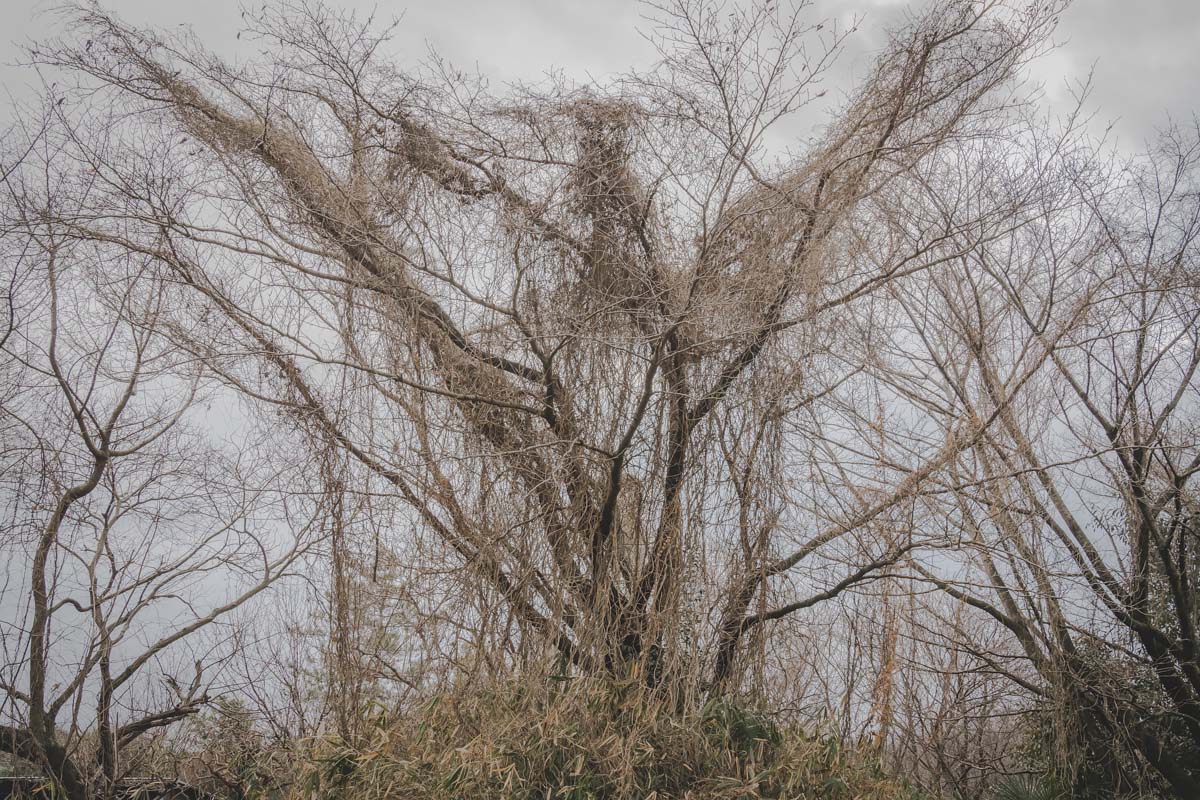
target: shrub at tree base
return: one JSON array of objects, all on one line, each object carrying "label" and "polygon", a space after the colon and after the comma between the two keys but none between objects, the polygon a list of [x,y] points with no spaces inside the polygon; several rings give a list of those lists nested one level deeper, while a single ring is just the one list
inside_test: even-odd
[{"label": "shrub at tree base", "polygon": [[292,789],[294,798],[503,798],[507,800],[611,798],[811,798],[857,800],[916,800],[920,792],[881,770],[878,759],[845,748],[836,738],[819,736],[778,724],[769,717],[733,701],[687,702],[669,697],[649,697],[635,685],[580,679],[567,686],[532,689],[517,685],[437,697],[408,716],[378,719],[372,736],[356,746],[333,740],[318,743],[304,778]]}]

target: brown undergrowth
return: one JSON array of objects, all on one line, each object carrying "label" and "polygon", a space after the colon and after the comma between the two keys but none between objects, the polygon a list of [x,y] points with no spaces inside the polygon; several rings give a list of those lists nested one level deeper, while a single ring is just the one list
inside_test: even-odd
[{"label": "brown undergrowth", "polygon": [[917,800],[919,792],[884,771],[874,757],[846,747],[834,737],[814,735],[740,703],[726,700],[686,703],[664,696],[648,696],[639,684],[579,679],[532,688],[518,684],[438,696],[403,715],[377,718],[370,733],[356,747],[334,739],[317,743],[303,777],[292,789],[294,800],[331,800],[343,798],[433,799],[501,798],[505,800],[667,798],[817,798],[832,800]]}]

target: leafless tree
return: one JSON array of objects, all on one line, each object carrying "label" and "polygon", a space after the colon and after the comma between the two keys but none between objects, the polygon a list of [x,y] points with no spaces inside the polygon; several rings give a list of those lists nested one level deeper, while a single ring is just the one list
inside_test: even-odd
[{"label": "leafless tree", "polygon": [[[114,695],[176,638],[159,639],[112,684],[113,632],[196,574],[241,570],[245,581],[202,627],[278,579],[314,540],[302,627],[320,620],[325,697],[310,710],[298,654],[262,670],[288,699],[277,726],[296,735],[330,728],[350,742],[373,700],[521,668],[638,677],[651,687],[713,694],[750,690],[837,710],[843,727],[947,795],[975,796],[1012,757],[1017,715],[1047,711],[1065,774],[1193,796],[1200,739],[1200,663],[1195,640],[1197,333],[1195,135],[1172,131],[1146,159],[1117,163],[1077,114],[1055,124],[1036,116],[1023,70],[1046,47],[1063,3],[939,0],[895,30],[866,78],[804,147],[781,149],[777,137],[816,97],[847,32],[810,18],[807,2],[722,7],[700,0],[646,5],[658,65],[597,86],[554,81],[501,94],[436,57],[404,72],[387,60],[388,29],[301,1],[243,15],[260,57],[235,66],[185,34],[138,30],[89,2],[65,10],[72,38],[36,47],[33,60],[68,77],[21,168],[8,169],[9,308],[3,369],[23,377],[3,399],[14,512],[30,548],[32,603],[10,638],[10,706],[29,709],[25,734],[65,786],[72,785],[54,714],[97,685],[101,775],[115,781],[120,725],[109,718]],[[187,424],[203,391],[236,407],[281,446],[242,472],[213,455],[194,463],[204,439]],[[77,677],[47,695],[53,615],[84,614],[92,631]],[[158,560],[166,527],[224,546]],[[159,713],[165,723],[198,708],[205,683],[198,667],[194,685]],[[248,522],[264,514],[292,530],[283,546]],[[836,656],[812,644],[818,615],[835,631]],[[105,547],[140,542],[117,570]]]},{"label": "leafless tree", "polygon": [[218,446],[211,435],[190,425],[209,380],[198,365],[166,336],[161,323],[167,290],[148,260],[81,239],[55,221],[86,203],[96,185],[66,182],[53,163],[64,156],[63,142],[43,131],[6,175],[4,266],[10,317],[2,352],[6,389],[0,411],[3,429],[5,612],[0,638],[4,659],[0,667],[1,749],[42,767],[70,799],[107,795],[128,774],[121,753],[144,734],[194,714],[209,700],[208,689],[227,654],[219,636],[205,638],[230,611],[244,605],[286,573],[313,537],[308,504],[298,499],[291,510],[278,504],[288,462],[263,463],[254,457],[252,442],[241,453]]},{"label": "leafless tree", "polygon": [[[603,87],[555,86],[492,98],[479,81],[435,60],[418,74],[399,73],[380,57],[384,36],[318,6],[282,6],[246,22],[269,53],[265,62],[233,68],[188,39],[135,30],[90,5],[71,14],[82,42],[38,49],[41,62],[68,70],[129,111],[118,124],[143,132],[130,153],[93,167],[121,192],[121,210],[97,203],[69,219],[73,234],[152,261],[172,275],[173,335],[239,391],[275,407],[309,437],[350,455],[365,493],[384,487],[408,506],[413,524],[456,555],[521,632],[514,653],[552,646],[583,671],[640,661],[652,682],[689,659],[708,659],[708,682],[728,682],[746,633],[870,579],[916,545],[910,536],[879,544],[869,527],[920,492],[923,478],[947,467],[993,420],[974,420],[881,471],[878,491],[841,494],[849,485],[798,493],[786,473],[815,446],[795,432],[814,418],[811,407],[864,368],[839,354],[838,319],[899,275],[923,271],[988,238],[1006,225],[997,205],[957,216],[889,252],[866,255],[862,245],[886,204],[921,192],[920,169],[957,141],[1001,134],[1023,64],[1044,46],[1059,7],[941,2],[897,31],[870,76],[804,156],[774,160],[764,145],[766,133],[810,99],[842,33],[809,22],[804,4],[718,11],[704,2],[652,6],[659,67]],[[815,595],[780,597],[795,567],[841,545],[855,560],[839,575],[827,560]]]},{"label": "leafless tree", "polygon": [[[954,556],[915,564],[919,576],[1009,631],[1018,652],[999,653],[977,646],[978,658],[1056,708],[1058,746],[1068,773],[1117,793],[1159,786],[1182,798],[1200,791],[1198,780],[1196,612],[1196,511],[1193,480],[1200,463],[1196,426],[1196,377],[1200,348],[1195,272],[1198,220],[1196,131],[1169,130],[1151,154],[1115,169],[1094,151],[1071,151],[1043,181],[1061,187],[1039,222],[1001,244],[973,246],[958,271],[924,286],[922,296],[898,288],[896,293],[924,344],[923,353],[945,393],[941,415],[996,415],[998,422],[969,453],[958,453],[946,488],[945,512],[960,536]],[[1027,163],[1043,164],[1062,142],[1044,138],[1027,145]],[[1022,364],[1037,362],[1038,373],[1026,382]]]}]

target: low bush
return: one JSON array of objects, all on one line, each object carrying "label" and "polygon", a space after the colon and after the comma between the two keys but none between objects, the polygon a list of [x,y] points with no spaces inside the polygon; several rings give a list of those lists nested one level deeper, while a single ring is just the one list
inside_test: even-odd
[{"label": "low bush", "polygon": [[842,746],[839,741],[775,722],[770,715],[731,700],[684,702],[669,696],[649,695],[637,686],[583,679],[534,689],[517,684],[438,696],[409,713],[395,717],[379,716],[367,743],[354,747],[332,739],[317,743],[303,778],[292,789],[293,798],[332,800],[343,798],[553,800],[753,798],[809,798],[825,800],[910,800],[920,795],[901,780],[882,771],[877,759]]}]

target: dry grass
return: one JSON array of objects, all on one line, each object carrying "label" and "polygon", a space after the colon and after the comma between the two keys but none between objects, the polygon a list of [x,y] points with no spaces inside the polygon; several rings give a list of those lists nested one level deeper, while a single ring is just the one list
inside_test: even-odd
[{"label": "dry grass", "polygon": [[827,798],[831,800],[907,800],[921,795],[879,768],[876,760],[846,749],[836,740],[777,725],[767,716],[728,701],[684,705],[667,698],[651,698],[634,687],[581,679],[569,684],[530,688],[517,684],[438,697],[407,716],[379,720],[372,741],[355,748],[333,740],[319,743],[304,778],[293,788],[293,798],[320,798],[503,798],[507,800],[610,798]]}]

